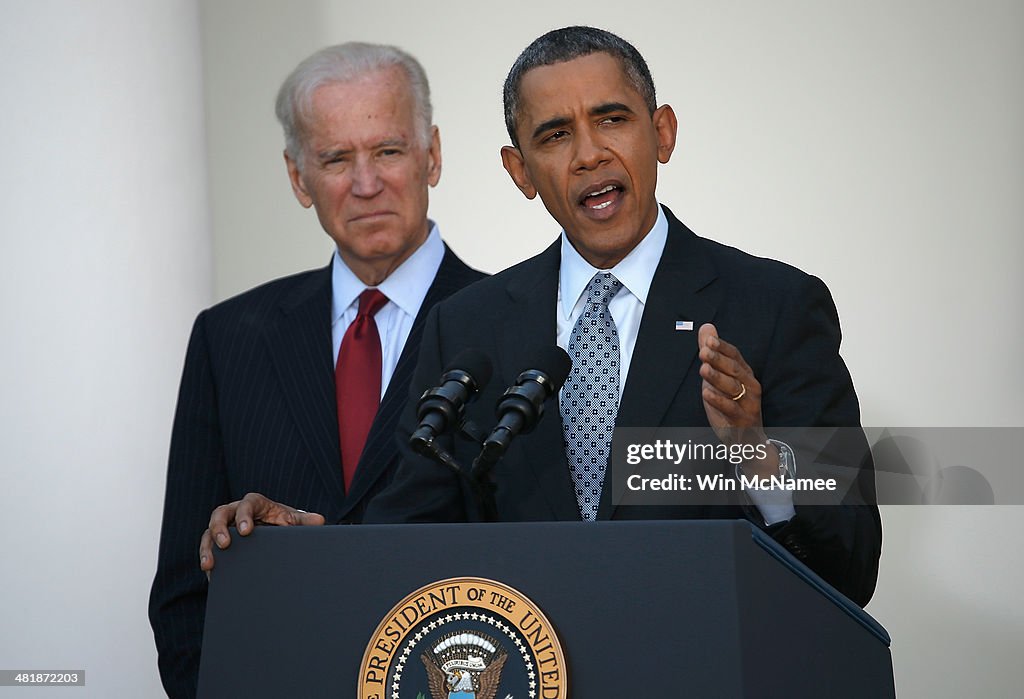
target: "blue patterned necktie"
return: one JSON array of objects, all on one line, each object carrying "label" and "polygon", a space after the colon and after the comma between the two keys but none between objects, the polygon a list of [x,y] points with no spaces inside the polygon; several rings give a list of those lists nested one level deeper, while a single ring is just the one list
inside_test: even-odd
[{"label": "blue patterned necktie", "polygon": [[584,521],[595,521],[610,450],[619,402],[619,341],[615,323],[608,309],[608,303],[623,286],[611,273],[597,273],[587,287],[586,308],[574,326],[568,345],[568,353],[572,361],[572,367],[561,396],[560,405],[567,456],[581,515]]}]

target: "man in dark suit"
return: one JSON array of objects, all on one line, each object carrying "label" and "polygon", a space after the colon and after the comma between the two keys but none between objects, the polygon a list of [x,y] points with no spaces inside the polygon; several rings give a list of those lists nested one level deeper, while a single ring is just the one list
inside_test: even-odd
[{"label": "man in dark suit", "polygon": [[[443,301],[428,316],[410,397],[435,384],[444,368],[466,347],[477,347],[494,360],[494,377],[467,410],[468,418],[481,427],[494,424],[495,401],[537,357],[537,348],[556,344],[568,350],[574,365],[566,384],[534,431],[516,438],[492,474],[499,521],[624,519],[745,518],[766,530],[842,592],[863,606],[871,597],[877,576],[882,533],[870,460],[859,424],[859,405],[839,348],[841,336],[835,304],[823,282],[783,263],[755,257],[695,235],[655,198],[657,170],[674,152],[677,123],[671,106],[657,106],[653,82],[645,61],[632,45],[607,31],[572,26],[546,34],[531,44],[514,63],[504,87],[505,116],[512,145],[502,149],[503,163],[518,188],[530,199],[538,196],[563,229],[562,237],[544,252]],[[784,489],[744,492],[725,502],[669,505],[626,505],[611,497],[611,425],[618,427],[710,427],[726,445],[765,448],[741,466],[744,475],[785,480],[824,470],[846,472],[844,488],[810,497]],[[411,452],[402,438],[403,461],[392,483],[369,503],[364,522],[464,522],[482,517],[473,488],[450,470]],[[770,437],[780,427],[849,427],[813,461],[797,463],[790,445]],[[232,521],[242,529],[269,512],[284,511],[299,524],[308,516],[258,496],[216,512],[209,525],[219,536]],[[436,442],[466,467],[481,450],[476,443],[443,435]],[[398,433],[408,437],[417,427],[414,401],[403,415]]]},{"label": "man in dark suit", "polygon": [[[859,463],[866,450],[859,427],[859,406],[848,371],[839,355],[840,329],[830,292],[820,280],[779,262],[758,258],[695,235],[654,198],[658,163],[667,163],[675,146],[676,119],[669,105],[657,106],[648,67],[634,47],[614,35],[584,26],[547,33],[526,49],[513,66],[505,86],[506,121],[513,144],[502,149],[503,165],[528,199],[538,196],[563,229],[563,237],[541,254],[453,296],[433,310],[428,318],[412,394],[432,385],[448,362],[465,347],[478,347],[495,361],[495,377],[467,412],[480,425],[493,424],[495,400],[529,364],[537,346],[555,343],[569,350],[574,367],[556,403],[532,433],[516,439],[494,471],[498,518],[505,521],[746,517],[767,530],[845,594],[862,605],[870,599],[877,575],[881,530],[870,461]],[[615,504],[610,490],[610,432],[579,425],[587,415],[610,419],[616,427],[710,426],[725,443],[767,446],[763,457],[744,462],[743,472],[760,477],[814,473],[816,463],[794,464],[790,445],[770,440],[772,427],[847,426],[844,448],[834,457],[854,474],[831,501],[812,504],[786,490],[738,494],[735,502],[701,506],[639,506]],[[480,516],[471,491],[451,471],[406,451],[394,483],[369,504],[367,522],[462,521]],[[471,463],[480,446],[443,437],[440,444],[464,465]],[[601,328],[612,337],[588,365],[585,327]],[[611,379],[608,400],[586,378],[588,368]],[[404,415],[400,431],[408,435],[417,426],[411,409]]]},{"label": "man in dark suit", "polygon": [[442,242],[436,225],[427,218],[428,189],[440,180],[441,159],[438,129],[432,125],[428,83],[417,60],[392,47],[347,43],[322,50],[300,64],[282,86],[276,108],[286,136],[285,161],[295,196],[304,207],[313,207],[337,250],[329,266],[270,282],[202,312],[196,320],[188,348],[172,436],[158,567],[149,606],[164,687],[171,697],[195,696],[207,589],[195,551],[212,509],[254,490],[341,522],[361,522],[368,500],[390,482],[398,462],[393,431],[406,401],[426,313],[435,303],[484,275],[469,268]]}]

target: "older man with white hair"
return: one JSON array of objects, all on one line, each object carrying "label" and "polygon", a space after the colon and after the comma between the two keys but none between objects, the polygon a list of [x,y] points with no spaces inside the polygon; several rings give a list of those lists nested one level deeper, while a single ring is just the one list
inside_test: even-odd
[{"label": "older man with white hair", "polygon": [[337,245],[329,266],[273,281],[203,311],[196,320],[187,352],[171,442],[158,568],[152,589],[149,614],[156,638],[162,682],[170,697],[189,697],[195,694],[208,584],[196,561],[196,547],[213,509],[253,491],[342,522],[360,522],[368,500],[390,482],[398,461],[393,433],[408,392],[426,314],[435,303],[484,275],[468,267],[442,242],[437,225],[427,218],[428,190],[438,183],[442,169],[439,131],[433,124],[427,77],[417,60],[395,47],[350,43],[323,49],[302,62],[284,82],[277,98],[277,114],[286,135],[285,163],[293,191],[301,206],[314,208],[324,230]]}]

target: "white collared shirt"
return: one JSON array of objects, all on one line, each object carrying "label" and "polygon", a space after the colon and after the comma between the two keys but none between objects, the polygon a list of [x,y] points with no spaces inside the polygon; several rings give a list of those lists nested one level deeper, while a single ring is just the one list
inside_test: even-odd
[{"label": "white collared shirt", "polygon": [[[375,319],[382,346],[381,398],[385,393],[420,308],[444,257],[444,247],[437,225],[431,221],[431,229],[424,243],[377,287],[390,300],[376,314]],[[337,251],[334,252],[332,274],[332,328],[333,356],[336,362],[342,340],[347,329],[357,316],[359,296],[368,288],[345,264]]]},{"label": "white collared shirt", "polygon": [[561,257],[556,315],[557,321],[557,345],[566,351],[573,328],[585,309],[586,303],[585,291],[593,276],[600,272],[611,272],[624,286],[609,303],[609,310],[615,322],[620,346],[620,395],[624,389],[648,293],[667,240],[668,230],[667,219],[659,204],[657,220],[652,228],[630,253],[611,269],[599,270],[588,263],[574,248],[563,231],[561,235]]},{"label": "white collared shirt", "polygon": [[[616,326],[620,348],[620,399],[623,393],[644,310],[652,281],[666,244],[668,233],[668,221],[659,203],[657,220],[652,228],[630,253],[611,269],[599,270],[588,263],[571,244],[563,229],[561,237],[561,257],[556,314],[558,346],[567,350],[573,328],[585,309],[586,299],[584,293],[592,277],[599,272],[611,272],[625,287],[609,302],[608,307]],[[788,520],[795,516],[792,491],[766,490],[746,491],[768,525]]]}]

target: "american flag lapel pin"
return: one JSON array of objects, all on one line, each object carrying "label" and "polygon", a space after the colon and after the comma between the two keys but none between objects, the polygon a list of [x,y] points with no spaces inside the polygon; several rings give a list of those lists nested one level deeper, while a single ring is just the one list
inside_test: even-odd
[{"label": "american flag lapel pin", "polygon": [[683,320],[676,320],[674,329],[677,331],[693,331],[693,321]]}]

